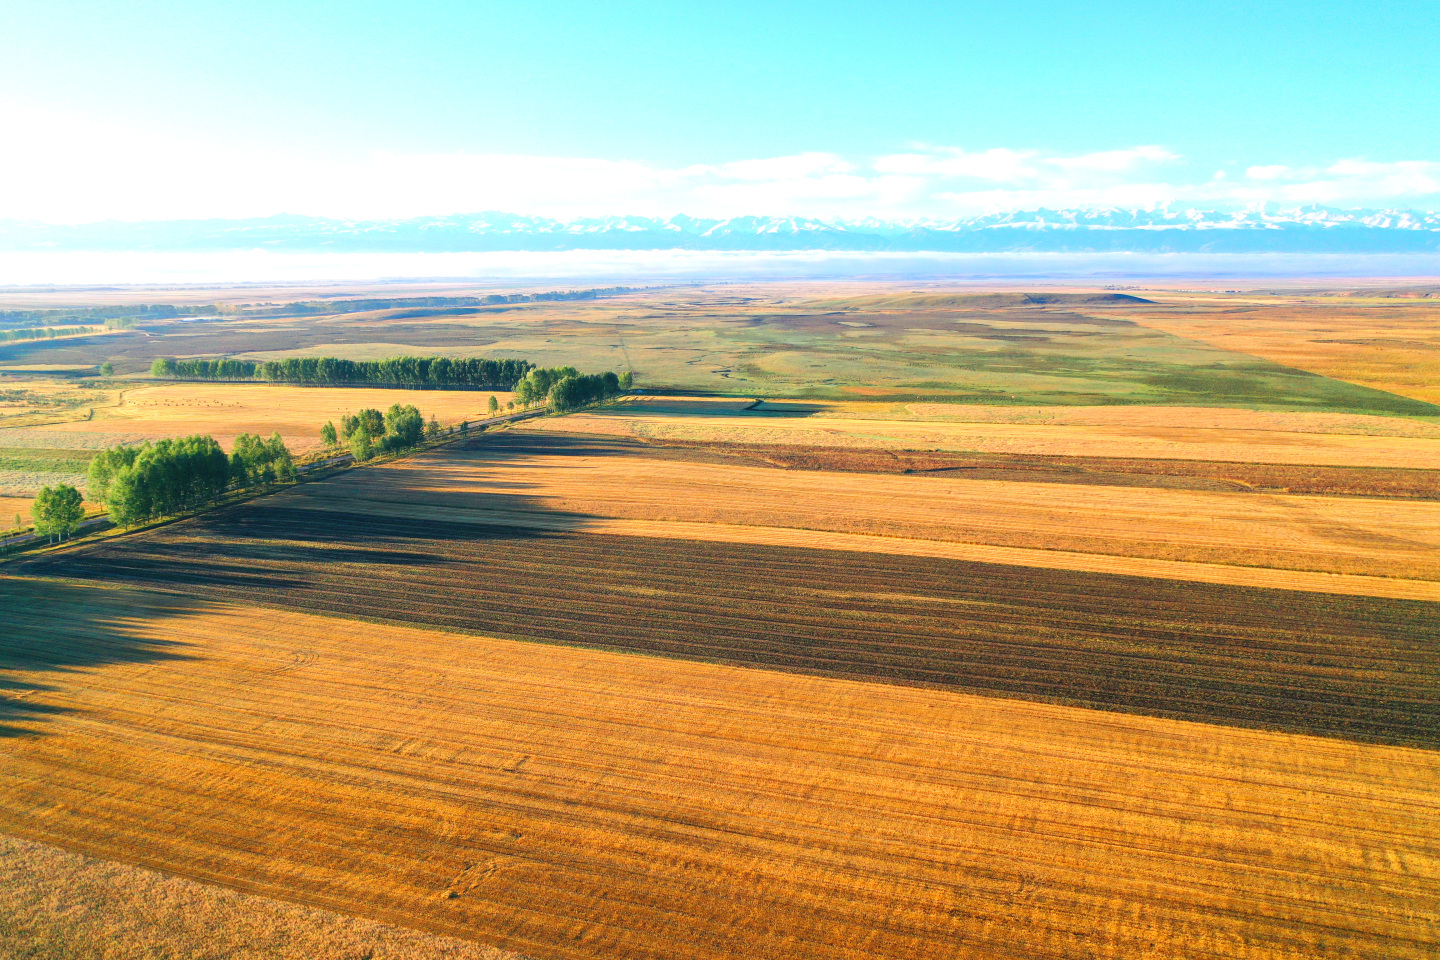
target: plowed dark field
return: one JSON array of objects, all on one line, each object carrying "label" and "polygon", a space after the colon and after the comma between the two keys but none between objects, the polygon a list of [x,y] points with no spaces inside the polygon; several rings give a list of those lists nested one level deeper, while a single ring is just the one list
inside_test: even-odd
[{"label": "plowed dark field", "polygon": [[122,582],[182,591],[191,596],[428,625],[482,634],[969,691],[1177,718],[1440,748],[1440,604],[1311,594],[896,556],[648,538],[571,534],[289,509],[273,501],[258,502],[25,566],[18,573]]}]

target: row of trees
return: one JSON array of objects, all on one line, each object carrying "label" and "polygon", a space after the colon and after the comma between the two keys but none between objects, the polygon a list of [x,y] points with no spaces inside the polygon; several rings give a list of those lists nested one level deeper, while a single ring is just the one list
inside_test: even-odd
[{"label": "row of trees", "polygon": [[30,340],[49,339],[95,333],[102,331],[104,327],[82,326],[70,327],[47,327],[0,330],[0,342]]},{"label": "row of trees", "polygon": [[510,389],[533,367],[528,361],[514,359],[498,360],[476,358],[454,359],[443,357],[398,357],[375,361],[359,361],[334,358],[294,358],[262,362],[257,375],[265,381],[310,384],[339,384],[431,389]]},{"label": "row of trees", "polygon": [[395,452],[415,446],[427,435],[432,437],[439,434],[439,424],[433,417],[427,425],[418,409],[412,405],[393,404],[385,414],[375,409],[363,409],[356,414],[342,417],[338,432],[333,422],[324,423],[321,430],[322,441],[332,447],[346,445],[358,463],[382,452]]},{"label": "row of trees", "polygon": [[290,453],[277,433],[267,440],[251,434],[239,434],[229,457],[212,437],[198,435],[132,446],[124,445],[105,450],[92,460],[87,474],[90,500],[105,503],[112,522],[125,526],[195,508],[214,501],[232,487],[243,487],[267,482],[292,480],[296,474]]},{"label": "row of trees", "polygon": [[244,380],[257,378],[269,382],[314,385],[354,385],[424,389],[488,389],[511,390],[533,366],[525,360],[455,359],[443,357],[398,357],[375,361],[360,361],[335,358],[293,358],[259,362],[225,359],[218,360],[158,358],[153,362],[151,373],[157,378],[207,380]]},{"label": "row of trees", "polygon": [[178,360],[170,358],[158,358],[152,363],[151,373],[155,378],[198,380],[239,380],[252,379],[256,376],[257,364],[253,362],[230,359],[205,360],[201,359]]}]

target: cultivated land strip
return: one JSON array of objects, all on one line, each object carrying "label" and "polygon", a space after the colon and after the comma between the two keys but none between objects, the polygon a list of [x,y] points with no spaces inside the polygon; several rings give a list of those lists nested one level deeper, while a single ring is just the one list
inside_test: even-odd
[{"label": "cultivated land strip", "polygon": [[1440,603],[1292,592],[883,554],[613,535],[580,534],[433,519],[422,505],[404,519],[379,515],[364,501],[351,501],[352,511],[296,509],[271,497],[125,538],[15,563],[15,572],[162,587],[197,597],[430,625],[462,631],[883,681],[913,683],[1181,718],[1440,747]]},{"label": "cultivated land strip", "polygon": [[538,957],[723,958],[1057,958],[1111,956],[1167,958],[1430,957],[1440,933],[1440,753],[961,695],[363,623],[164,594],[9,579],[3,584],[22,642],[4,646],[5,678],[31,705],[0,745],[0,827],[17,834],[249,890],[486,941]]},{"label": "cultivated land strip", "polygon": [[359,475],[296,490],[287,500],[320,509],[356,510],[358,501],[377,515],[558,530],[814,547],[939,557],[1289,589],[1440,600],[1440,502],[1122,487],[958,477],[954,474],[900,476],[828,471],[791,471],[715,456],[710,447],[656,448],[633,441],[523,431],[486,437],[433,456],[414,458]]}]

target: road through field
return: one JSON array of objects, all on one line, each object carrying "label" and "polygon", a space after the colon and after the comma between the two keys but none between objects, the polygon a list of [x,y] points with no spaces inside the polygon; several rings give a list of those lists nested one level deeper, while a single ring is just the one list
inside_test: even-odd
[{"label": "road through field", "polygon": [[964,695],[366,623],[159,593],[4,579],[12,640],[0,647],[7,690],[0,743],[0,830],[245,890],[475,939],[540,958],[1012,958],[1129,957],[1172,958],[1429,957],[1440,940],[1440,753]]}]

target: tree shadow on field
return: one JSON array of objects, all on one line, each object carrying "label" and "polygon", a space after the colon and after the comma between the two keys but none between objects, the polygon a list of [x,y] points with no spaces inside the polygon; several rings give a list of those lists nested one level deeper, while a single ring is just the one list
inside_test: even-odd
[{"label": "tree shadow on field", "polygon": [[0,576],[0,592],[5,612],[5,627],[0,632],[0,738],[43,734],[35,725],[48,718],[74,711],[46,702],[46,694],[61,693],[84,673],[107,666],[193,659],[193,655],[183,652],[184,644],[160,638],[159,623],[168,618],[199,612],[209,606],[208,602],[191,598]]}]

